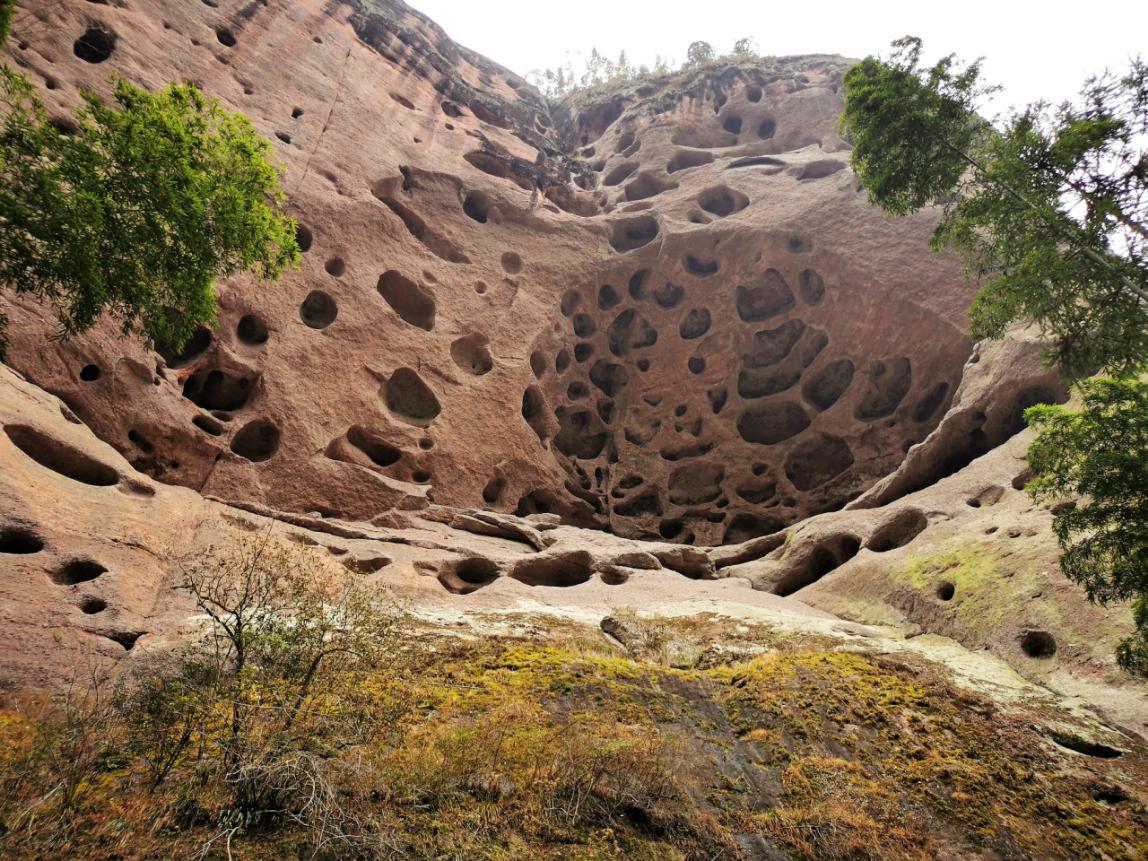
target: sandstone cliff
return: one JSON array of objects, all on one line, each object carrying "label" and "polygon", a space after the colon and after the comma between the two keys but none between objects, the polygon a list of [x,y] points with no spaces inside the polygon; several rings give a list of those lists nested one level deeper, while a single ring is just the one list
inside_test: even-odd
[{"label": "sandstone cliff", "polygon": [[[673,619],[700,638],[687,670],[773,649],[767,630],[841,654],[897,655],[896,673],[928,679],[932,695],[980,718],[1001,707],[1009,731],[989,736],[1019,762],[1045,756],[1056,772],[1120,786],[1118,815],[1143,824],[1148,689],[1116,669],[1111,648],[1129,630],[1127,607],[1095,608],[1059,570],[1049,508],[1025,495],[1023,408],[1069,396],[1029,332],[981,345],[969,340],[965,312],[974,290],[954,261],[927,251],[934,215],[894,221],[867,205],[837,131],[844,57],[814,55],[705,67],[549,104],[516,74],[456,44],[434,23],[396,0],[149,0],[45,3],[21,0],[7,57],[33,80],[62,128],[86,86],[105,93],[114,74],[146,86],[187,79],[247,116],[274,142],[303,252],[302,267],[274,285],[241,278],[219,285],[220,321],[177,353],[121,339],[112,323],[69,341],[54,340],[51,310],[0,292],[11,326],[10,368],[0,368],[0,678],[23,688],[49,688],[90,658],[126,667],[157,659],[198,629],[190,598],[174,588],[182,561],[239,535],[272,531],[402,599],[428,628],[485,639],[603,623],[610,648],[631,649],[642,632],[615,611]],[[1041,833],[1017,850],[1010,831],[974,856],[977,830],[960,823],[950,857],[1036,857],[1067,849]],[[725,768],[758,775],[757,741],[731,736]],[[816,739],[817,755],[833,754],[857,727],[848,721]],[[710,681],[659,679],[687,701],[705,701]],[[750,804],[776,804],[779,765]],[[774,847],[746,838],[742,858],[777,858]],[[1093,738],[1092,755],[1053,739]]]},{"label": "sandstone cliff", "polygon": [[[530,513],[554,511],[573,522],[622,534],[704,544],[742,541],[847,502],[889,473],[943,416],[971,350],[963,315],[972,291],[952,262],[927,252],[928,216],[896,223],[867,205],[847,165],[848,147],[836,134],[843,57],[797,57],[686,73],[621,92],[573,99],[552,112],[532,88],[508,71],[453,44],[435,25],[399,3],[31,4],[21,12],[13,59],[47,88],[45,99],[62,118],[76,104],[78,85],[105,89],[114,73],[152,87],[174,77],[190,80],[249,116],[275,144],[305,253],[301,270],[275,286],[240,280],[220,285],[220,323],[175,355],[119,340],[112,325],[81,339],[46,345],[51,317],[30,302],[13,306],[12,365],[66,402],[100,436],[150,476],[218,496],[355,518],[434,502]],[[104,33],[108,51],[92,56],[85,33]]]}]

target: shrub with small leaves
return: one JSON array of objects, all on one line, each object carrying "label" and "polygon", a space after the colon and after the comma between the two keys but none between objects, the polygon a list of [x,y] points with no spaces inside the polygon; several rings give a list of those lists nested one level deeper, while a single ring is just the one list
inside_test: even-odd
[{"label": "shrub with small leaves", "polygon": [[[28,80],[6,66],[0,68],[0,283],[52,305],[58,317],[61,337],[83,332],[105,313],[119,320],[123,332],[139,334],[151,341],[179,346],[202,324],[213,324],[216,313],[215,280],[246,271],[272,280],[298,261],[294,221],[281,212],[285,197],[278,184],[280,172],[271,162],[271,149],[245,116],[227,111],[191,84],[172,84],[151,94],[123,80],[116,81],[109,104],[85,90],[73,131],[64,131],[51,121]],[[0,319],[0,349],[5,320]]]}]

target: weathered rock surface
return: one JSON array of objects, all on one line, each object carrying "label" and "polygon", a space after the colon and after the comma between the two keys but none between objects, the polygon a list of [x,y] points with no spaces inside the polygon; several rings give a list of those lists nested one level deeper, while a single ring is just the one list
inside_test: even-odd
[{"label": "weathered rock surface", "polygon": [[883,649],[930,652],[930,658],[1032,693],[1007,667],[1143,735],[1148,691],[1116,671],[1111,646],[1129,627],[1126,608],[1094,608],[1058,570],[1048,511],[1023,495],[1023,407],[1067,396],[1025,335],[974,347],[965,331],[970,287],[952,261],[928,253],[929,215],[893,222],[866,205],[836,131],[843,57],[811,56],[697,71],[612,94],[574,99],[554,112],[514,74],[452,43],[435,24],[397,2],[39,3],[22,0],[9,52],[61,119],[77,104],[80,85],[105,92],[111,73],[151,87],[182,76],[249,116],[275,142],[304,251],[302,269],[273,286],[240,279],[220,285],[220,324],[176,355],[120,339],[112,322],[79,339],[53,341],[51,311],[3,292],[15,373],[0,367],[0,677],[41,687],[92,659],[133,660],[185,632],[193,607],[177,586],[183,559],[249,532],[273,531],[408,597],[417,611],[440,621],[534,611],[595,625],[623,605],[648,613],[753,615],[828,637],[874,639]]},{"label": "weathered rock surface", "polygon": [[[618,534],[698,544],[736,543],[841,505],[893,470],[942,417],[971,349],[963,314],[972,290],[952,263],[925,248],[930,216],[894,222],[868,206],[848,166],[848,147],[835,133],[843,57],[810,56],[692,72],[618,93],[573,100],[554,112],[516,75],[456,45],[432,22],[398,2],[93,3],[21,4],[9,55],[38,84],[53,115],[67,116],[83,85],[104,92],[114,73],[151,88],[184,77],[245,114],[274,142],[305,251],[301,271],[272,286],[241,279],[220,285],[220,320],[177,356],[123,341],[112,322],[83,338],[49,344],[51,314],[29,301],[2,300],[13,319],[10,362],[36,384],[60,396],[103,439],[151,477],[223,498],[355,518],[438,503],[503,511],[560,513],[567,522],[607,527]],[[114,36],[109,54],[98,62],[87,48],[92,28]]]},{"label": "weathered rock surface", "polygon": [[749,614],[789,628],[870,637],[893,649],[899,632],[941,634],[972,650],[986,649],[1029,679],[1093,705],[1109,719],[1135,732],[1148,733],[1148,686],[1131,682],[1114,667],[1111,649],[1130,627],[1126,608],[1093,608],[1058,570],[1047,508],[1035,506],[1010,483],[1022,468],[1027,431],[938,484],[885,506],[819,515],[781,533],[736,545],[706,549],[637,540],[532,518],[435,505],[384,525],[297,514],[250,503],[228,504],[148,479],[82,425],[62,402],[0,366],[0,631],[0,678],[19,685],[47,686],[89,661],[147,659],[194,628],[193,605],[178,587],[185,566],[212,547],[263,534],[307,547],[404,599],[415,612],[443,622],[460,614],[542,613],[595,624],[621,606],[656,615]]}]

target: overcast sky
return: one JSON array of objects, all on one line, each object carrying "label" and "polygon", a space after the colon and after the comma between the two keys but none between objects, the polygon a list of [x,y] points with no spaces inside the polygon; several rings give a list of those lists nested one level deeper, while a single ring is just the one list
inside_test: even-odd
[{"label": "overcast sky", "polygon": [[908,33],[922,37],[928,58],[952,51],[969,60],[984,55],[984,78],[1005,86],[994,110],[1043,98],[1058,101],[1074,95],[1084,79],[1107,68],[1122,70],[1131,56],[1148,56],[1148,0],[1121,0],[1073,5],[1025,0],[966,0],[946,3],[917,0],[910,2],[781,2],[766,0],[566,0],[407,0],[413,6],[433,18],[454,40],[521,74],[560,64],[566,55],[596,48],[615,57],[622,48],[635,64],[651,63],[658,53],[680,62],[689,43],[701,39],[723,52],[742,36],[755,37],[762,54],[836,53],[854,57],[883,52],[892,40]]}]

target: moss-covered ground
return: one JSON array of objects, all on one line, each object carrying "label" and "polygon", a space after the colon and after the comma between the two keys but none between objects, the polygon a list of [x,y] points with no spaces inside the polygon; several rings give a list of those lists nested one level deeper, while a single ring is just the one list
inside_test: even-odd
[{"label": "moss-covered ground", "polygon": [[[0,716],[0,855],[11,858],[353,858],[605,861],[609,859],[704,861],[753,857],[751,846],[769,846],[785,857],[808,859],[1056,858],[1141,859],[1148,857],[1145,751],[1134,746],[1117,759],[1102,759],[1060,750],[1019,715],[951,686],[935,667],[904,658],[840,650],[825,642],[779,636],[765,628],[709,618],[646,625],[645,648],[623,649],[595,631],[568,626],[525,637],[466,639],[425,630],[410,633],[401,654],[353,692],[359,722],[345,740],[326,738],[313,749],[334,789],[337,816],[321,826],[291,810],[250,823],[230,819],[224,793],[190,750],[163,786],[153,792],[114,720],[102,722],[83,740],[83,726],[13,696]],[[63,737],[91,763],[77,781],[58,780],[62,761],[43,754]]]}]

